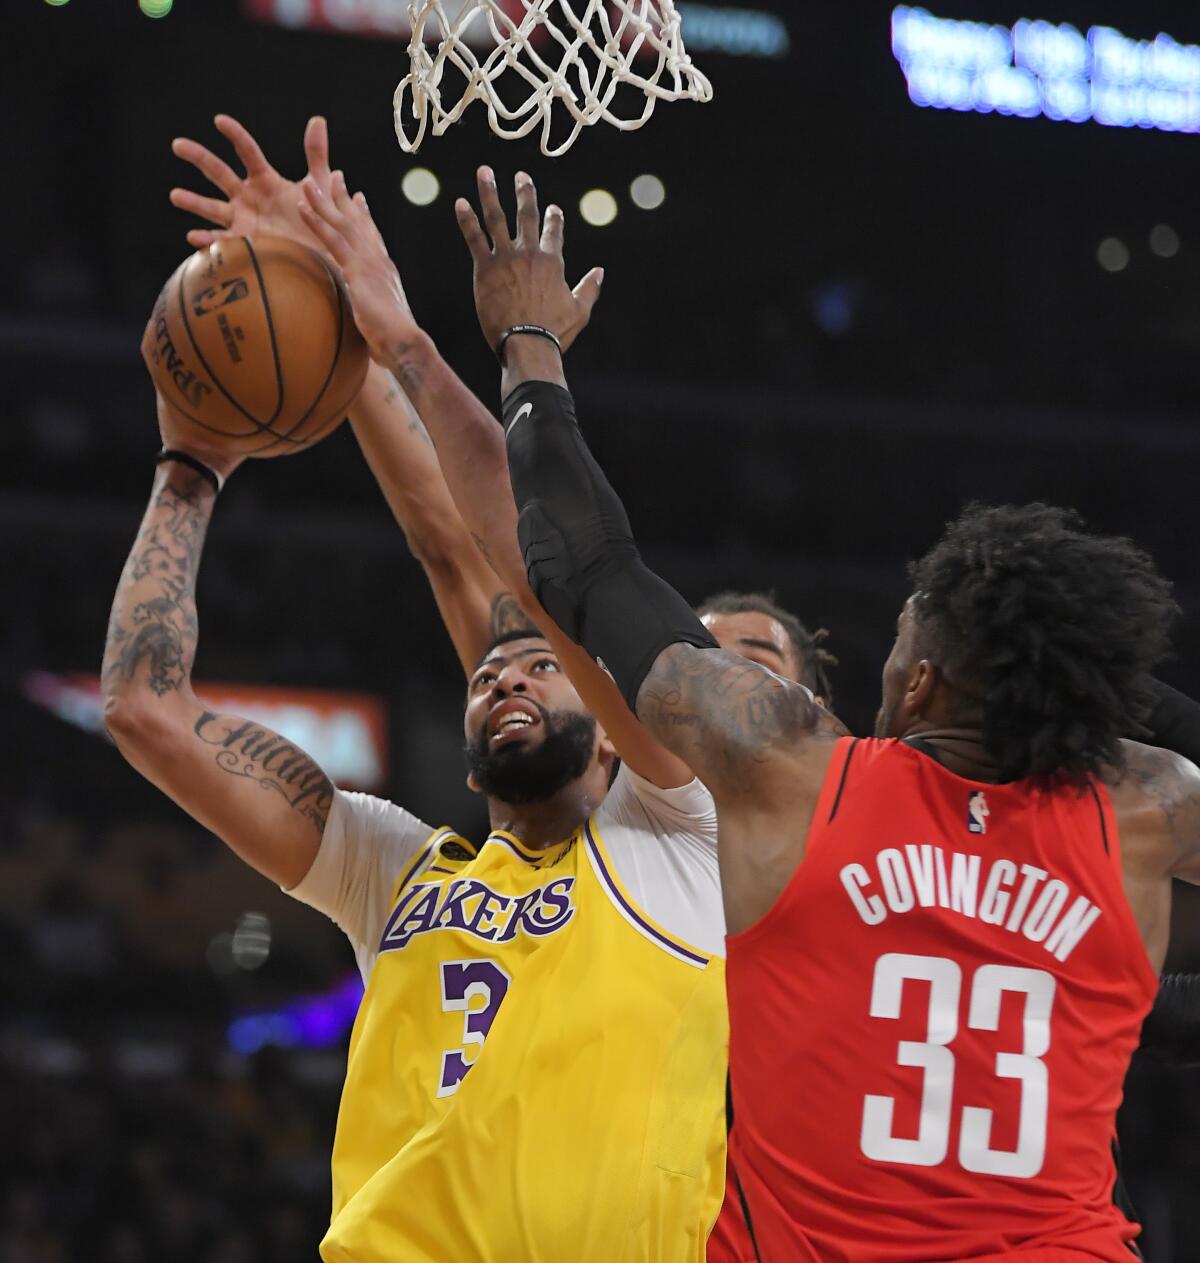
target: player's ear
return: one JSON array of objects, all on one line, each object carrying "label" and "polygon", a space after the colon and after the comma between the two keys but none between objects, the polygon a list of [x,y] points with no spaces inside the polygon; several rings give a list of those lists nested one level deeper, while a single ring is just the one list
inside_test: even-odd
[{"label": "player's ear", "polygon": [[597,750],[601,759],[612,760],[618,758],[616,748],[602,728],[597,724]]},{"label": "player's ear", "polygon": [[469,773],[466,779],[467,788],[478,795],[483,792],[475,777],[474,773]]},{"label": "player's ear", "polygon": [[917,718],[924,717],[930,709],[940,677],[938,670],[928,659],[921,659],[911,668],[905,690],[904,705],[910,715]]}]

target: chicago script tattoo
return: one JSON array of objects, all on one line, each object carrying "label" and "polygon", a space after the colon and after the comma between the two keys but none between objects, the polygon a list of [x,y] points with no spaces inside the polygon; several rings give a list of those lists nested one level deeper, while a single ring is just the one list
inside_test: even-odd
[{"label": "chicago script tattoo", "polygon": [[288,804],[324,831],[335,789],[323,771],[308,755],[271,730],[251,722],[204,711],[193,726],[198,740],[216,748],[215,762],[225,773],[256,782],[266,790],[278,793]]}]

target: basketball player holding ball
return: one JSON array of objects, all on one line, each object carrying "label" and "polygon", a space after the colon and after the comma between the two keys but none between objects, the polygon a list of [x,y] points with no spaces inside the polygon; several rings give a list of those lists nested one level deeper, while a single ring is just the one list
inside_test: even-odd
[{"label": "basketball player holding ball", "polygon": [[[526,625],[498,638],[472,666],[464,725],[472,784],[486,795],[494,829],[480,847],[376,798],[340,793],[305,753],[263,726],[210,710],[191,688],[198,635],[195,583],[205,535],[220,489],[246,458],[241,445],[262,443],[261,414],[231,435],[217,435],[198,409],[180,409],[159,394],[162,452],[152,497],[115,597],[103,669],[106,722],[125,758],[259,871],[338,921],[354,945],[368,987],[353,1038],[333,1157],[334,1208],[321,1256],[331,1263],[390,1263],[394,1260],[701,1260],[723,1184],[725,1019],[720,907],[711,798],[685,767],[644,735],[606,677],[573,645],[566,649],[590,687],[586,707],[538,629]],[[457,379],[445,378],[425,407],[454,413],[472,401]],[[616,1047],[638,1048],[641,1069],[633,1072]],[[623,765],[610,789],[618,749]]]},{"label": "basketball player holding ball", "polygon": [[[784,673],[795,676],[805,669],[805,663],[796,656],[797,644],[789,646],[782,623],[758,603],[752,601],[748,607],[743,601],[740,606],[736,601],[730,609],[730,602],[716,603],[725,607],[709,611],[706,621],[717,633],[722,642],[755,656],[776,668],[784,668]],[[194,244],[204,244],[208,230],[194,230],[192,238]],[[189,198],[197,196],[178,191],[172,196],[177,204],[183,204],[185,196]],[[395,507],[397,502],[392,492],[396,485],[394,481],[391,488],[385,483],[385,488]],[[373,467],[377,469],[380,457],[368,451]],[[356,424],[361,442],[367,427],[361,428]],[[391,426],[392,447],[398,427]],[[381,451],[386,451],[388,443],[386,436],[381,443]],[[207,152],[196,146],[204,153],[209,161],[217,161]],[[398,508],[398,516],[404,521],[403,511]],[[222,209],[219,213],[227,216],[229,211]],[[214,213],[210,217],[222,222]],[[721,627],[721,619],[729,626]],[[194,142],[180,142],[188,146]],[[439,596],[439,605],[445,606]],[[751,647],[744,648],[742,641]]]}]

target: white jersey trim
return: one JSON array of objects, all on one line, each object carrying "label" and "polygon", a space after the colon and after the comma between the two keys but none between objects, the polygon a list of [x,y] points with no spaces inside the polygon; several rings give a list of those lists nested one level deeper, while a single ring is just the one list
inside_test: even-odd
[{"label": "white jersey trim", "polygon": [[623,767],[607,796],[585,830],[584,841],[595,876],[621,915],[640,933],[691,964],[725,956],[725,930],[717,853],[717,814],[711,794],[698,779],[678,788],[662,789]]},{"label": "white jersey trim", "polygon": [[645,918],[631,901],[626,898],[605,862],[603,850],[593,831],[590,820],[584,829],[584,839],[589,861],[599,884],[609,898],[615,909],[633,929],[683,963],[702,969],[707,967],[712,958],[700,954],[675,941]]}]

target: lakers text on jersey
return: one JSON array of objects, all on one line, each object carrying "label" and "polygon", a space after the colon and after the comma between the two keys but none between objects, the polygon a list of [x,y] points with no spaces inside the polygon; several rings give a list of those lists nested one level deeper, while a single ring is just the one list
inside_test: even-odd
[{"label": "lakers text on jersey", "polygon": [[[724,1093],[727,1027],[723,961],[653,922],[623,883],[605,838],[603,814],[553,850],[534,854],[505,832],[493,832],[477,853],[448,831],[438,832],[396,884],[352,1039],[333,1156],[335,1209],[321,1252],[326,1262],[471,1261],[699,1263],[720,1203],[724,1171]],[[650,835],[645,845],[667,845]]]}]

